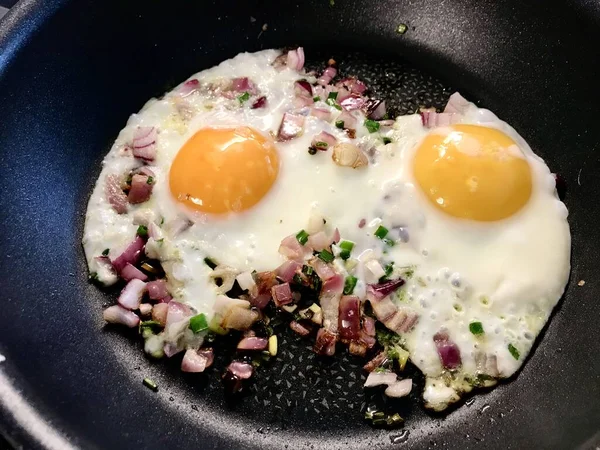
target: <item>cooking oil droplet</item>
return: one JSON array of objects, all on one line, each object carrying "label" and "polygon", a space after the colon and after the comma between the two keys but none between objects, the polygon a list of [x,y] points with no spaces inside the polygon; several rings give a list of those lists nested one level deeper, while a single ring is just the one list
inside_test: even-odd
[{"label": "cooking oil droplet", "polygon": [[488,404],[484,405],[482,409],[481,408],[481,413],[485,413],[490,407],[490,405],[486,405]]},{"label": "cooking oil droplet", "polygon": [[465,404],[468,408],[469,407],[475,402],[475,399],[473,398],[470,399],[465,402]]},{"label": "cooking oil droplet", "polygon": [[408,430],[404,430],[399,434],[390,436],[391,443],[394,444],[398,444],[406,442],[408,440],[409,432]]}]

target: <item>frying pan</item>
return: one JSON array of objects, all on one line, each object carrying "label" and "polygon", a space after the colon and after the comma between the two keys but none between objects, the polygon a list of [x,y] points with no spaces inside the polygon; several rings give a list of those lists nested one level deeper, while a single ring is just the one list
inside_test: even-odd
[{"label": "frying pan", "polygon": [[[600,205],[598,104],[600,5],[593,1],[473,0],[334,0],[247,0],[243,2],[204,0],[53,1],[23,0],[0,22],[0,284],[0,353],[7,358],[0,365],[1,429],[10,444],[27,448],[397,448],[596,448],[600,440],[600,360],[598,356]],[[397,113],[413,112],[419,106],[441,106],[454,88],[512,124],[549,166],[566,180],[573,244],[571,283],[519,376],[489,392],[477,394],[446,415],[429,415],[420,407],[417,394],[403,413],[408,419],[402,431],[373,430],[361,420],[361,363],[344,355],[326,364],[315,360],[306,344],[290,335],[283,336],[282,351],[271,369],[262,373],[253,394],[232,405],[224,401],[216,372],[198,377],[181,375],[175,361],[152,363],[145,358],[135,335],[102,326],[101,309],[114,300],[114,294],[89,284],[80,242],[87,199],[100,169],[100,162],[129,115],[191,74],[241,52],[303,44],[314,66],[333,56],[346,72],[358,74],[393,102]],[[142,386],[141,379],[150,377],[160,385],[156,393]],[[404,35],[395,32],[400,22],[409,26]]]}]

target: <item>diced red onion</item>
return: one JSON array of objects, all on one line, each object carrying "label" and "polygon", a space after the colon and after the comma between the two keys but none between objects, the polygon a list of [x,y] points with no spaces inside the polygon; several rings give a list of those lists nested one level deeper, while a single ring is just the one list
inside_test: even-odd
[{"label": "diced red onion", "polygon": [[317,117],[317,118],[325,121],[329,121],[331,118],[331,114],[332,116],[331,110],[326,108],[312,107],[310,113],[311,115]]},{"label": "diced red onion", "polygon": [[314,251],[320,251],[327,248],[331,245],[332,241],[330,237],[323,231],[319,231],[319,232],[312,234],[308,237],[307,245],[311,247]]},{"label": "diced red onion", "polygon": [[283,239],[280,245],[279,249],[279,253],[288,258],[291,259],[300,261],[304,259],[305,254],[311,251],[310,247],[303,246],[297,241],[296,235],[290,235]]},{"label": "diced red onion", "polygon": [[107,199],[110,204],[117,213],[120,214],[127,212],[127,204],[128,206],[127,195],[123,191],[121,187],[121,183],[118,176],[111,174],[106,177],[105,181],[104,192]]},{"label": "diced red onion", "polygon": [[138,174],[143,175],[150,177],[154,177],[156,176],[154,171],[153,171],[151,167],[145,165],[135,169],[134,174]]},{"label": "diced red onion", "polygon": [[365,220],[364,218],[359,221],[358,226],[360,228],[364,228],[364,227],[366,224],[366,218]]},{"label": "diced red onion", "polygon": [[367,115],[369,119],[375,120],[379,120],[383,119],[386,113],[386,108],[385,101],[372,99],[368,99],[365,103],[364,107]]},{"label": "diced red onion", "polygon": [[168,308],[165,324],[165,328],[169,328],[173,325],[185,320],[192,316],[193,314],[190,308],[186,305],[182,303],[176,301],[172,301],[167,304]]},{"label": "diced red onion", "polygon": [[251,364],[246,363],[238,361],[232,361],[228,367],[227,370],[240,379],[248,379],[252,376],[253,372],[253,368]]},{"label": "diced red onion", "polygon": [[251,106],[251,109],[257,109],[265,107],[267,103],[267,97],[265,96],[261,96],[255,100]]},{"label": "diced red onion", "polygon": [[301,268],[302,264],[296,261],[292,260],[287,260],[280,266],[276,270],[277,276],[285,282],[291,282],[294,276]]},{"label": "diced red onion", "polygon": [[193,223],[189,220],[182,217],[178,217],[172,221],[168,225],[168,229],[171,234],[176,237],[191,227]]},{"label": "diced red onion", "polygon": [[266,338],[256,337],[245,337],[238,343],[237,348],[239,350],[258,351],[266,349],[268,345],[268,341]]},{"label": "diced red onion", "polygon": [[347,111],[345,109],[338,117],[335,121],[343,121],[344,125],[343,126],[344,129],[355,129],[357,124],[357,121],[355,117]]},{"label": "diced red onion", "polygon": [[312,329],[294,320],[292,320],[289,325],[292,330],[301,336],[308,336]]},{"label": "diced red onion", "polygon": [[374,336],[370,336],[363,331],[361,331],[359,340],[362,342],[370,349],[374,347],[377,341],[375,337]]},{"label": "diced red onion", "polygon": [[404,379],[395,382],[389,385],[384,392],[386,396],[394,398],[398,398],[406,396],[411,393],[412,387],[412,379]]},{"label": "diced red onion", "polygon": [[[318,150],[325,151],[334,146],[337,142],[336,137],[329,133],[322,131],[314,137],[310,145]],[[325,145],[321,144],[324,143]]]},{"label": "diced red onion", "polygon": [[324,281],[322,288],[322,294],[339,294],[343,291],[344,283],[344,277],[340,274],[338,274]]},{"label": "diced red onion", "polygon": [[240,92],[247,92],[254,95],[257,91],[255,84],[247,77],[236,78],[232,79],[232,83],[231,88],[233,91]]},{"label": "diced red onion", "polygon": [[406,333],[410,331],[414,326],[417,322],[419,318],[418,314],[414,312],[408,314],[406,319],[402,325],[401,324],[400,330],[401,332]]},{"label": "diced red onion", "polygon": [[133,153],[134,156],[148,161],[154,160],[156,155],[156,150],[155,146],[157,137],[157,128],[153,127],[139,127],[135,130],[132,143]]},{"label": "diced red onion", "polygon": [[376,334],[376,324],[375,319],[369,316],[365,315],[364,315],[362,319],[362,328],[366,335],[374,337]]},{"label": "diced red onion", "polygon": [[330,66],[325,69],[325,70],[321,76],[317,81],[317,83],[324,86],[329,84],[336,75],[338,70],[334,67]]},{"label": "diced red onion", "polygon": [[375,295],[367,289],[367,298],[369,301],[377,318],[384,324],[388,322],[396,314],[398,310],[396,306],[389,297],[379,297]]},{"label": "diced red onion", "polygon": [[287,65],[290,69],[298,71],[302,70],[304,66],[305,60],[304,48],[300,47],[294,50],[290,50],[287,55]]},{"label": "diced red onion", "polygon": [[271,295],[269,294],[259,294],[255,296],[251,296],[249,300],[252,306],[253,306],[259,309],[264,309],[268,304],[271,299]]},{"label": "diced red onion", "polygon": [[164,303],[168,303],[172,301],[172,297],[169,295],[167,295],[159,300],[159,302]]},{"label": "diced red onion", "polygon": [[124,325],[130,328],[133,328],[139,325],[140,320],[138,316],[133,312],[118,305],[114,305],[107,308],[103,311],[103,317],[107,322],[115,324],[119,324]]},{"label": "diced red onion", "polygon": [[305,117],[302,115],[286,112],[283,116],[282,121],[279,128],[277,136],[278,141],[287,141],[297,137],[302,134],[304,125]]},{"label": "diced red onion", "polygon": [[181,346],[176,343],[170,342],[166,342],[163,347],[163,350],[166,357],[169,358],[183,351],[183,347]]},{"label": "diced red onion", "polygon": [[138,279],[133,279],[128,282],[124,289],[122,291],[118,299],[118,303],[123,307],[132,310],[138,309],[141,302],[141,299],[145,291],[146,283]]},{"label": "diced red onion", "polygon": [[348,89],[355,94],[363,94],[366,90],[366,85],[361,81],[353,77],[349,77],[339,81],[336,85],[338,87],[344,87]]},{"label": "diced red onion", "polygon": [[294,83],[294,91],[296,96],[301,97],[307,97],[312,99],[313,95],[312,87],[308,81],[304,80],[299,80]]},{"label": "diced red onion", "polygon": [[212,361],[212,350],[209,352],[200,350],[188,349],[185,353],[181,365],[181,369],[183,372],[194,373],[199,373],[203,372],[207,367],[211,365]]},{"label": "diced red onion", "polygon": [[149,298],[153,300],[159,300],[169,295],[167,288],[166,281],[161,279],[159,280],[155,280],[147,283],[147,290]]},{"label": "diced red onion", "polygon": [[271,294],[275,303],[278,307],[283,305],[287,305],[293,301],[291,289],[289,283],[284,283],[277,285],[273,286],[271,290]]},{"label": "diced red onion", "polygon": [[460,121],[461,116],[456,113],[441,113],[425,111],[421,113],[422,124],[425,128],[429,128],[442,127],[451,125]]},{"label": "diced red onion", "polygon": [[383,364],[387,358],[386,350],[382,350],[384,351],[379,352],[376,356],[363,366],[363,369],[368,372],[372,372]]},{"label": "diced red onion", "polygon": [[396,383],[397,379],[397,376],[394,372],[371,372],[368,376],[364,385],[365,388],[378,386],[383,385],[390,385]]},{"label": "diced red onion", "polygon": [[456,92],[451,95],[445,108],[443,113],[452,113],[463,114],[469,106],[470,103],[457,92]]},{"label": "diced red onion", "polygon": [[338,328],[338,333],[341,341],[346,342],[358,340],[360,331],[360,299],[356,296],[345,295],[341,297],[339,305]]},{"label": "diced red onion", "polygon": [[321,280],[325,282],[338,274],[336,272],[330,265],[319,258],[315,257],[310,260],[309,264],[313,267],[315,271]]},{"label": "diced red onion", "polygon": [[459,348],[450,338],[446,330],[441,330],[433,336],[433,338],[442,366],[447,369],[455,369],[460,366],[462,362]]},{"label": "diced red onion", "polygon": [[119,274],[128,263],[135,265],[138,263],[142,255],[145,244],[144,240],[138,235],[134,240],[125,250],[119,257],[112,261],[113,266]]},{"label": "diced red onion", "polygon": [[314,352],[320,355],[329,356],[333,356],[335,353],[335,347],[337,339],[336,334],[324,328],[320,328],[317,334],[316,340],[313,348]]},{"label": "diced red onion", "polygon": [[397,278],[399,279],[386,281],[382,283],[368,285],[367,290],[370,292],[376,297],[380,299],[390,294],[402,286],[405,282],[402,278]]},{"label": "diced red onion", "polygon": [[345,109],[349,111],[356,110],[363,108],[365,101],[364,97],[356,94],[352,94],[344,98],[339,100],[339,104]]},{"label": "diced red onion", "polygon": [[155,305],[154,304],[152,311],[152,320],[159,322],[163,327],[166,325],[166,321],[168,312],[168,304],[166,303],[159,303]]},{"label": "diced red onion", "polygon": [[332,237],[332,242],[336,244],[340,241],[341,238],[339,229],[336,227],[334,230]]},{"label": "diced red onion", "polygon": [[307,107],[311,107],[314,103],[313,99],[310,97],[302,97],[298,96],[294,98],[293,102],[294,108],[301,110]]},{"label": "diced red onion", "polygon": [[200,83],[198,79],[192,79],[187,81],[178,89],[177,93],[184,97],[196,91],[200,84]]},{"label": "diced red onion", "polygon": [[129,203],[134,204],[145,202],[150,198],[153,189],[154,183],[148,183],[149,178],[148,176],[136,174],[132,176],[131,187],[128,196]]},{"label": "diced red onion", "polygon": [[148,276],[128,262],[121,272],[120,276],[126,281],[129,281],[134,279],[138,279],[145,282],[148,278]]}]

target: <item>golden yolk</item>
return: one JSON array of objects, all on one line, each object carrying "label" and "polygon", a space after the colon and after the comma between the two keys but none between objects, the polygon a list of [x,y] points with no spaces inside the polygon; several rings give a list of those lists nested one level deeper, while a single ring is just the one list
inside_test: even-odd
[{"label": "golden yolk", "polygon": [[452,216],[481,221],[492,221],[504,219],[519,211],[527,202],[532,193],[532,176],[530,167],[517,145],[511,138],[499,130],[481,126],[460,124],[450,127],[449,131],[441,130],[430,133],[421,143],[417,149],[413,164],[415,179],[430,201],[439,208]]},{"label": "golden yolk", "polygon": [[172,195],[180,202],[193,209],[204,212],[217,214],[247,210],[256,204],[267,194],[277,177],[279,168],[278,154],[273,142],[249,127],[238,127],[234,129],[205,128],[199,131],[189,139],[179,151],[170,169],[169,184]]}]

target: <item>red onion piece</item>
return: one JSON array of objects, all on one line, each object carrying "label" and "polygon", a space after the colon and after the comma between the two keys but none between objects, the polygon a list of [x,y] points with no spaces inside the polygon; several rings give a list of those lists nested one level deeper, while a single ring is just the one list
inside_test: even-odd
[{"label": "red onion piece", "polygon": [[241,77],[232,79],[232,83],[231,88],[233,91],[240,92],[247,92],[253,95],[257,93],[256,85],[247,77]]},{"label": "red onion piece", "polygon": [[168,228],[169,232],[175,237],[176,237],[191,227],[193,223],[189,220],[185,218],[181,217],[177,217],[177,218],[170,222],[169,221]]},{"label": "red onion piece", "polygon": [[138,279],[145,282],[148,278],[148,276],[128,262],[121,272],[121,276],[125,281],[129,281],[134,279]]},{"label": "red onion piece", "polygon": [[287,55],[287,65],[290,69],[298,71],[302,70],[305,62],[305,56],[303,48],[301,47],[294,50],[290,50]]},{"label": "red onion piece", "polygon": [[128,282],[124,289],[122,290],[120,295],[118,299],[118,303],[123,307],[132,310],[138,309],[141,302],[141,299],[145,291],[146,283],[138,279],[133,279]]},{"label": "red onion piece", "polygon": [[384,392],[386,396],[394,398],[398,398],[406,396],[411,393],[412,387],[412,379],[403,379],[388,385],[388,386]]},{"label": "red onion piece", "polygon": [[443,367],[450,370],[455,369],[460,366],[462,362],[459,348],[450,338],[446,330],[441,330],[433,336],[433,339],[441,362]]},{"label": "red onion piece", "polygon": [[273,286],[271,290],[271,294],[275,303],[279,307],[293,302],[291,289],[289,283],[284,283],[277,285]]},{"label": "red onion piece", "polygon": [[359,340],[366,345],[368,349],[370,349],[374,347],[377,341],[375,337],[374,336],[370,336],[363,331],[361,331]]},{"label": "red onion piece", "polygon": [[107,199],[110,204],[117,213],[120,214],[127,212],[127,195],[123,191],[121,187],[121,183],[118,176],[111,174],[106,177],[105,181],[104,192]]},{"label": "red onion piece", "polygon": [[150,198],[153,188],[155,182],[149,182],[149,177],[144,175],[135,174],[132,178],[130,191],[127,198],[130,204],[136,204],[146,202]]},{"label": "red onion piece", "polygon": [[159,300],[169,295],[167,288],[166,281],[161,279],[162,280],[158,280],[152,281],[147,283],[147,290],[149,298],[153,300]]},{"label": "red onion piece", "polygon": [[143,175],[150,177],[154,177],[156,176],[154,171],[153,171],[151,167],[147,166],[142,166],[136,169],[135,168],[134,174],[138,174]]},{"label": "red onion piece", "polygon": [[156,155],[156,150],[155,146],[157,138],[157,129],[154,127],[138,127],[134,133],[132,144],[133,151],[133,155],[138,158],[148,161],[153,161]]},{"label": "red onion piece", "polygon": [[358,340],[360,331],[360,299],[356,296],[342,296],[339,305],[338,328],[339,337],[342,342],[348,342]]},{"label": "red onion piece", "polygon": [[168,295],[164,297],[160,299],[159,298],[159,302],[163,303],[167,303],[166,304],[172,301],[172,297],[169,295]]},{"label": "red onion piece", "polygon": [[119,324],[124,325],[130,328],[133,328],[139,325],[140,320],[138,316],[133,312],[118,305],[114,305],[107,308],[103,311],[103,317],[108,323]]},{"label": "red onion piece", "polygon": [[445,108],[443,113],[452,113],[463,114],[469,106],[470,103],[457,92],[456,92],[451,95]]},{"label": "red onion piece", "polygon": [[376,334],[376,324],[375,320],[371,317],[365,315],[362,319],[362,328],[366,335],[374,337]]},{"label": "red onion piece", "polygon": [[180,322],[185,320],[193,315],[191,309],[186,305],[182,303],[176,301],[172,301],[167,304],[168,308],[165,324],[165,328],[168,328]]},{"label": "red onion piece", "polygon": [[291,282],[295,274],[302,268],[302,264],[296,261],[292,260],[286,261],[280,266],[275,271],[278,277],[285,282]]},{"label": "red onion piece", "polygon": [[330,66],[325,69],[325,70],[322,75],[317,81],[317,83],[324,86],[329,84],[336,75],[337,73],[337,69],[331,66]]},{"label": "red onion piece", "polygon": [[365,84],[361,81],[353,77],[348,77],[336,83],[336,87],[344,87],[354,94],[363,94],[367,88]]},{"label": "red onion piece", "polygon": [[159,303],[155,305],[154,304],[152,311],[152,320],[159,322],[163,327],[166,325],[166,321],[168,312],[168,304],[166,303]]},{"label": "red onion piece", "polygon": [[309,97],[304,97],[298,96],[294,98],[293,102],[294,108],[301,110],[307,107],[311,107],[314,103],[313,99]]},{"label": "red onion piece", "polygon": [[255,281],[257,285],[257,290],[258,294],[270,294],[273,286],[277,285],[277,281],[276,278],[277,274],[273,271],[267,271],[263,272],[258,272],[255,277]]},{"label": "red onion piece", "polygon": [[325,121],[329,121],[331,118],[331,114],[332,116],[331,110],[327,108],[323,108],[313,107],[311,110],[310,114],[313,116],[317,117],[317,118]]},{"label": "red onion piece", "polygon": [[336,275],[323,282],[322,293],[328,295],[335,294],[339,294],[343,291],[344,283],[344,277],[340,274],[336,274]]},{"label": "red onion piece", "polygon": [[170,342],[166,342],[164,345],[163,350],[166,357],[169,358],[183,351],[183,348],[175,343]]},{"label": "red onion piece", "polygon": [[333,356],[335,353],[335,347],[337,339],[336,334],[324,328],[320,328],[317,334],[316,340],[313,348],[314,352],[320,355],[329,356]]},{"label": "red onion piece", "polygon": [[310,145],[318,150],[325,151],[334,146],[337,142],[336,137],[329,133],[323,131],[315,136]]},{"label": "red onion piece", "polygon": [[125,250],[119,257],[112,261],[113,266],[119,274],[128,263],[135,265],[139,262],[143,252],[145,244],[144,240],[138,235],[134,240]]},{"label": "red onion piece", "polygon": [[341,237],[339,229],[336,227],[334,230],[332,238],[332,242],[336,244],[340,241]]},{"label": "red onion piece", "polygon": [[332,241],[330,237],[323,231],[318,231],[318,232],[310,235],[306,245],[310,246],[314,251],[320,251],[327,248],[331,245]]},{"label": "red onion piece", "polygon": [[304,125],[305,117],[302,115],[294,114],[286,112],[283,116],[281,124],[279,128],[277,136],[277,140],[281,142],[290,140],[297,137],[302,134]]},{"label": "red onion piece", "polygon": [[199,80],[197,79],[193,79],[186,81],[177,91],[177,92],[180,96],[185,97],[196,91],[200,84]]},{"label": "red onion piece", "polygon": [[421,113],[422,124],[425,128],[429,128],[442,127],[451,125],[460,121],[461,115],[454,113],[440,113],[425,111]]},{"label": "red onion piece", "polygon": [[371,372],[368,376],[364,385],[365,388],[372,387],[383,385],[390,385],[396,383],[397,379],[397,375],[392,372]]},{"label": "red onion piece", "polygon": [[387,355],[384,349],[383,351],[379,352],[376,356],[363,366],[363,369],[368,372],[373,372],[373,371],[381,366],[387,358]]},{"label": "red onion piece", "polygon": [[332,278],[337,274],[333,267],[323,261],[320,258],[316,257],[309,262],[310,266],[312,266],[319,277],[324,282]]},{"label": "red onion piece", "polygon": [[252,376],[253,372],[253,368],[251,364],[241,362],[237,361],[232,361],[229,366],[227,370],[240,379],[248,379]]},{"label": "red onion piece", "polygon": [[364,108],[367,115],[369,119],[378,120],[383,119],[386,113],[386,108],[385,101],[372,99],[368,99],[365,103]]},{"label": "red onion piece", "polygon": [[338,96],[338,101],[341,106],[348,111],[361,109],[364,105],[366,100],[361,96],[356,94],[352,94],[340,100]]},{"label": "red onion piece", "polygon": [[304,80],[299,80],[294,83],[294,91],[296,96],[301,97],[307,97],[312,99],[313,95],[312,87],[308,81]]},{"label": "red onion piece", "polygon": [[271,299],[271,295],[269,294],[259,294],[255,296],[251,296],[249,300],[252,306],[253,306],[259,309],[264,309],[268,304]]},{"label": "red onion piece", "polygon": [[279,253],[284,256],[290,259],[301,261],[304,259],[305,254],[311,251],[311,248],[307,246],[302,246],[298,241],[295,235],[290,235],[283,239],[280,245],[279,249]]},{"label": "red onion piece", "polygon": [[307,327],[300,323],[294,320],[292,320],[289,325],[292,330],[301,336],[308,336],[312,330],[308,327]]},{"label": "red onion piece", "polygon": [[256,109],[265,107],[267,103],[267,98],[266,96],[262,96],[257,99],[254,102],[251,106],[251,109]]},{"label": "red onion piece", "polygon": [[404,279],[398,278],[399,279],[386,281],[382,283],[374,284],[369,285],[367,289],[370,292],[376,297],[380,299],[390,294],[395,291],[405,283]]},{"label": "red onion piece", "polygon": [[419,318],[418,314],[414,312],[408,314],[406,319],[402,325],[400,327],[400,332],[406,333],[410,331],[414,326],[417,322]]},{"label": "red onion piece", "polygon": [[359,221],[358,226],[360,228],[364,228],[364,227],[366,224],[366,218],[365,220],[364,218]]},{"label": "red onion piece", "polygon": [[240,350],[258,351],[266,349],[268,345],[268,339],[259,337],[245,337],[237,344],[237,349]]},{"label": "red onion piece", "polygon": [[204,370],[212,364],[213,358],[212,354],[212,350],[198,350],[188,349],[184,355],[181,365],[181,369],[183,372],[194,373],[199,373],[204,372]]},{"label": "red onion piece", "polygon": [[343,110],[336,120],[337,121],[343,121],[344,125],[343,126],[344,129],[356,129],[357,121],[355,117],[347,111]]}]

